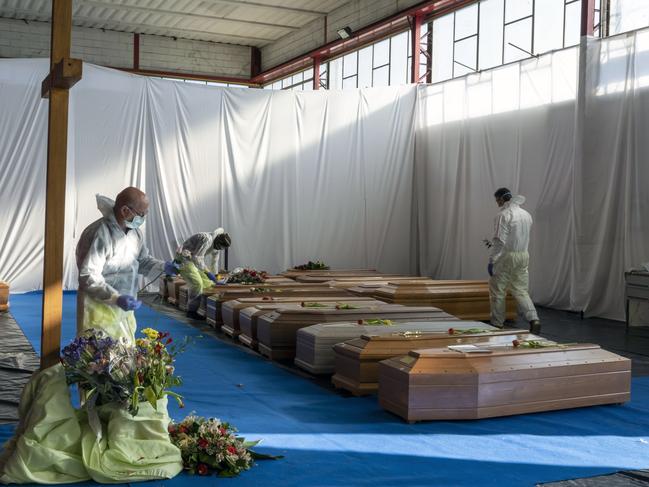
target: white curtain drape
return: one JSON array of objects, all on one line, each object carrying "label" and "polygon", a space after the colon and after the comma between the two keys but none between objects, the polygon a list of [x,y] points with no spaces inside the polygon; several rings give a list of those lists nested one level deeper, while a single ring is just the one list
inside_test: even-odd
[{"label": "white curtain drape", "polygon": [[[281,92],[229,89],[141,77],[86,64],[83,79],[71,90],[65,248],[65,288],[76,288],[75,246],[78,236],[87,225],[99,217],[94,196],[97,192],[111,197],[130,184],[146,190],[152,203],[145,228],[149,247],[159,258],[170,258],[177,245],[193,233],[224,226],[234,237],[229,266],[249,265],[275,272],[310,259],[322,259],[336,267],[364,266],[405,273],[409,271],[410,222],[413,155],[415,88],[410,86],[342,92]],[[47,102],[40,99],[40,83],[49,69],[47,60],[0,60],[0,151],[1,215],[0,279],[10,281],[14,292],[41,289],[47,121]]]},{"label": "white curtain drape", "polygon": [[[649,30],[601,40],[582,40],[582,45],[436,85],[405,86],[345,91],[296,92],[229,89],[141,77],[91,65],[84,66],[84,78],[71,92],[65,254],[65,287],[76,287],[74,247],[83,228],[98,217],[93,194],[113,196],[126,185],[136,185],[148,192],[152,204],[145,228],[149,246],[157,257],[170,258],[176,246],[191,234],[224,226],[233,236],[230,266],[251,265],[274,272],[309,259],[320,258],[337,267],[375,267],[387,272],[419,273],[440,278],[486,278],[487,251],[481,240],[491,236],[494,213],[493,190],[504,185],[527,197],[526,206],[535,219],[531,245],[531,291],[536,303],[619,319],[623,316],[623,271],[649,259],[649,147],[645,131],[649,102]],[[47,118],[47,102],[40,99],[40,83],[49,68],[46,60],[0,60],[0,279],[9,280],[15,292],[41,288]]]}]

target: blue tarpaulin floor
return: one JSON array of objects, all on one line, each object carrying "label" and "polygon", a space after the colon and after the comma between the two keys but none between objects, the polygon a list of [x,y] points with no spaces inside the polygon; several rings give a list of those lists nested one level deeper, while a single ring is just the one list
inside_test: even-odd
[{"label": "blue tarpaulin floor", "polygon": [[[341,486],[348,485],[531,486],[540,482],[589,476],[625,469],[649,468],[649,377],[633,378],[632,403],[621,406],[606,406],[476,421],[407,424],[379,407],[375,397],[359,398],[340,396],[261,358],[252,355],[210,336],[201,336],[198,330],[143,306],[137,313],[139,328],[147,326],[169,331],[177,338],[187,335],[195,337],[194,343],[178,360],[177,369],[185,380],[180,392],[186,397],[186,410],[171,404],[170,413],[177,420],[192,410],[200,415],[217,417],[235,424],[246,438],[263,440],[260,451],[285,455],[283,460],[261,462],[251,470],[234,479],[180,475],[172,480],[155,484],[198,487],[217,483],[230,486],[261,485]],[[11,296],[11,311],[35,349],[39,352],[41,295],[37,293]],[[67,292],[64,297],[63,344],[73,338],[75,329],[75,295]],[[9,437],[12,430],[7,426],[0,426],[0,440]]]}]

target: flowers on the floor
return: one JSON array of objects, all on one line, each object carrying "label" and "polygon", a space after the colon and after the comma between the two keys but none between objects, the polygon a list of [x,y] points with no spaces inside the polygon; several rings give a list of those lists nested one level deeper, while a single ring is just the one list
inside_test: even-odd
[{"label": "flowers on the floor", "polygon": [[162,333],[150,328],[142,330],[143,338],[137,338],[135,346],[128,345],[125,340],[116,340],[107,335],[102,329],[87,329],[64,348],[60,359],[65,371],[68,384],[76,384],[86,395],[86,403],[90,406],[115,403],[126,409],[133,415],[137,414],[140,402],[147,401],[155,408],[158,400],[167,395],[174,397],[182,407],[182,397],[170,389],[181,384],[181,378],[175,375],[174,360],[187,343],[175,344],[167,332]]},{"label": "flowers on the floor", "polygon": [[298,265],[293,268],[296,270],[328,270],[331,268],[322,261],[308,261],[306,264]]},{"label": "flowers on the floor", "polygon": [[264,271],[258,271],[252,268],[237,268],[231,273],[229,275],[226,282],[230,284],[257,284],[264,283],[267,277],[267,273]]},{"label": "flowers on the floor", "polygon": [[460,329],[449,328],[448,330],[448,334],[450,335],[454,335],[477,334],[488,333],[491,331],[487,329],[474,328],[464,329],[458,330]]},{"label": "flowers on the floor", "polygon": [[208,475],[214,473],[220,476],[233,477],[250,468],[254,465],[254,460],[265,459],[276,459],[281,457],[260,454],[250,450],[260,442],[258,441],[247,441],[243,438],[236,436],[236,429],[228,423],[222,422],[216,418],[206,418],[197,416],[192,413],[179,423],[172,422],[169,426],[169,433],[172,443],[180,449],[184,467],[191,474]]},{"label": "flowers on the floor", "polygon": [[360,319],[356,322],[360,325],[366,325],[385,326],[389,326],[394,325],[392,321],[388,319],[368,319],[366,320]]}]

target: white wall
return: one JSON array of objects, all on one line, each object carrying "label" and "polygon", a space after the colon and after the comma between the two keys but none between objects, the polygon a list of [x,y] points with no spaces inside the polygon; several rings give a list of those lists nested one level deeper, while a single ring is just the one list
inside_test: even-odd
[{"label": "white wall", "polygon": [[324,25],[324,18],[316,19],[302,28],[293,32],[262,49],[262,69],[266,70],[300,55],[306,53],[338,38],[336,31],[344,27],[348,26],[355,31],[399,12],[420,2],[422,0],[353,0],[331,12],[327,17],[327,32],[325,38]]},{"label": "white wall", "polygon": [[[168,37],[145,35],[140,35],[140,68],[145,69],[220,76],[248,78],[250,73],[250,47],[182,39],[174,40]],[[133,68],[133,56],[134,34],[90,28],[74,27],[72,34],[72,56],[80,58],[87,62],[110,67]],[[46,22],[30,21],[26,23],[21,20],[0,18],[0,57],[11,58],[41,58],[49,56],[50,24]]]}]

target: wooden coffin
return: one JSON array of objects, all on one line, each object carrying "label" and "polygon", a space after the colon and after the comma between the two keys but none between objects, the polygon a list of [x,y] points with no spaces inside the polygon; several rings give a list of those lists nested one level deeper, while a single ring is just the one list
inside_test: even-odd
[{"label": "wooden coffin", "polygon": [[[448,330],[467,330],[471,329],[488,330],[495,330],[495,328],[480,322],[450,320],[452,321],[432,321],[400,322],[387,326],[365,324],[360,325],[356,322],[322,323],[299,329],[296,335],[296,351],[295,364],[300,367],[314,374],[332,374],[335,370],[335,361],[334,346],[365,335],[409,336],[416,333],[422,333],[440,335],[448,335]],[[407,349],[406,353],[411,349]]]},{"label": "wooden coffin", "polygon": [[[490,321],[490,309],[489,290],[487,284],[472,285],[434,286],[401,286],[397,282],[376,291],[373,296],[377,299],[393,304],[400,304],[408,306],[435,306],[461,319],[467,320]],[[517,313],[516,303],[512,296],[507,296],[507,319],[516,319]]]},{"label": "wooden coffin", "polygon": [[394,276],[386,277],[383,276],[379,277],[348,277],[332,279],[326,282],[327,286],[347,288],[358,286],[366,286],[373,287],[377,289],[388,285],[393,282],[405,285],[421,285],[432,284],[437,282],[427,277],[399,276]]},{"label": "wooden coffin", "polygon": [[339,276],[323,273],[321,274],[309,274],[298,276],[294,279],[298,282],[311,283],[325,283],[334,280],[348,279],[352,282],[361,279],[366,282],[375,281],[380,281],[404,279],[413,279],[413,277],[394,274],[387,274],[357,275]]},{"label": "wooden coffin", "polygon": [[0,312],[9,310],[9,283],[2,281],[0,281]]},{"label": "wooden coffin", "polygon": [[180,288],[185,285],[185,280],[178,278],[174,278],[167,281],[168,295],[167,299],[169,303],[175,306],[178,304]]},{"label": "wooden coffin", "polygon": [[294,282],[289,285],[266,285],[262,288],[257,286],[247,286],[239,288],[223,289],[219,286],[217,292],[206,298],[206,318],[209,323],[220,328],[223,324],[222,305],[225,302],[241,298],[254,297],[286,297],[297,296],[304,297],[315,296],[345,297],[350,295],[346,290],[326,287],[321,285],[305,285]]},{"label": "wooden coffin", "polygon": [[[461,321],[451,325],[454,333],[449,333],[449,328],[437,330],[437,333],[392,333],[386,334],[368,333],[358,338],[336,344],[333,349],[335,357],[335,373],[331,380],[337,387],[348,390],[356,395],[372,394],[378,390],[379,362],[389,358],[408,354],[411,350],[427,348],[440,348],[452,345],[477,343],[491,346],[496,345],[510,345],[515,340],[540,340],[540,338],[524,330],[501,330],[479,322],[465,322]],[[465,323],[470,323],[469,329],[475,329],[476,333],[457,333],[461,330],[466,330]],[[483,334],[477,330],[487,330]]]},{"label": "wooden coffin", "polygon": [[[396,280],[392,279],[387,282],[383,281],[368,282],[364,282],[357,284],[352,287],[347,288],[350,293],[360,296],[369,296],[373,297],[378,290],[385,287],[397,286],[401,287],[412,286],[433,286],[435,287],[487,285],[487,281],[481,280],[434,280],[427,278],[409,278],[411,279]],[[375,298],[380,300],[380,297]]]},{"label": "wooden coffin", "polygon": [[338,276],[342,277],[347,276],[351,277],[361,275],[372,275],[380,273],[376,270],[372,269],[341,269],[303,270],[294,269],[288,269],[280,275],[294,280],[297,276],[325,274],[331,276]]},{"label": "wooden coffin", "polygon": [[240,334],[239,316],[241,310],[252,306],[263,305],[275,309],[288,306],[300,306],[304,303],[319,303],[331,308],[337,305],[369,306],[378,304],[380,302],[371,298],[362,298],[351,296],[334,297],[328,296],[319,296],[313,297],[301,296],[276,298],[271,296],[258,297],[252,298],[241,298],[236,300],[228,301],[222,304],[222,314],[223,324],[221,329],[225,334],[234,338]]},{"label": "wooden coffin", "polygon": [[476,419],[605,404],[618,404],[630,401],[631,361],[591,344],[576,344],[537,349],[508,347],[493,348],[489,353],[465,353],[447,349],[429,349],[412,351],[407,355],[382,361],[379,365],[379,401],[382,407],[409,421],[432,420]]},{"label": "wooden coffin", "polygon": [[296,335],[298,329],[318,323],[324,323],[373,319],[384,319],[396,321],[429,321],[454,320],[452,316],[437,308],[431,307],[408,307],[382,304],[378,306],[352,310],[320,309],[296,309],[284,308],[259,317],[257,327],[258,348],[260,353],[272,359],[295,359]]},{"label": "wooden coffin", "polygon": [[183,311],[187,311],[188,307],[188,299],[189,287],[186,285],[179,287],[177,305],[179,309]]}]

